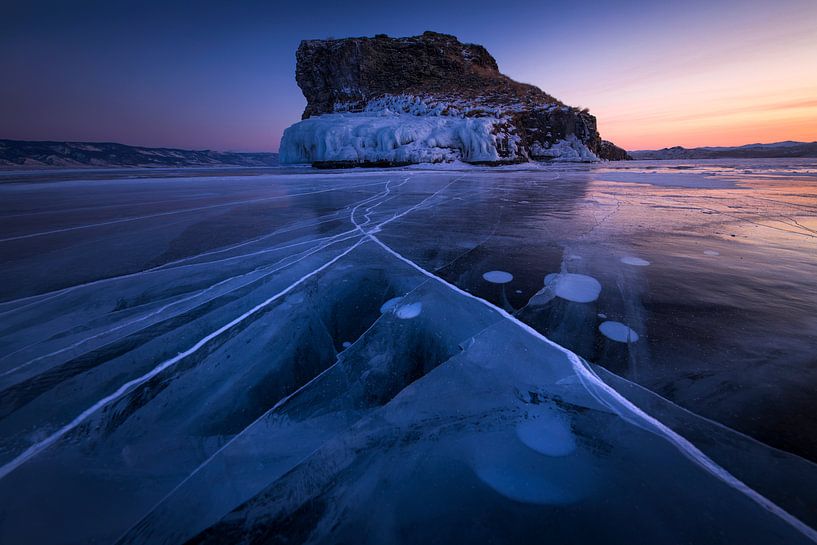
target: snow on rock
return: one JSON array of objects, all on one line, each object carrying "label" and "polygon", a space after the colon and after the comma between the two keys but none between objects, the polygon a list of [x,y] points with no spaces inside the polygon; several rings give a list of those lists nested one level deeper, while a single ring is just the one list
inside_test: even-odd
[{"label": "snow on rock", "polygon": [[470,162],[497,162],[501,160],[498,148],[508,149],[510,160],[518,157],[514,136],[503,131],[501,119],[491,117],[460,117],[411,114],[384,109],[380,111],[324,114],[303,120],[285,130],[281,144],[279,157],[282,163],[348,162],[355,163],[386,163],[401,164],[461,161]]},{"label": "snow on rock", "polygon": [[583,162],[589,162],[598,161],[599,157],[595,154],[583,143],[574,135],[570,134],[564,139],[556,142],[547,148],[536,141],[531,147],[530,151],[532,158],[556,161]]}]

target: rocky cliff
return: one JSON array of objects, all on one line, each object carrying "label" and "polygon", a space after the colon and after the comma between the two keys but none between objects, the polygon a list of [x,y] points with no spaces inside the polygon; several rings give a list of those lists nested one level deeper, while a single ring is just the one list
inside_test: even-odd
[{"label": "rocky cliff", "polygon": [[427,32],[419,36],[403,38],[376,37],[302,41],[297,51],[296,79],[307,100],[303,121],[286,130],[281,147],[281,161],[344,164],[379,163],[392,164],[461,160],[477,163],[502,163],[544,159],[566,160],[627,159],[625,151],[599,138],[595,117],[586,111],[568,106],[534,86],[517,82],[500,73],[496,61],[483,46],[461,43],[454,36]]}]

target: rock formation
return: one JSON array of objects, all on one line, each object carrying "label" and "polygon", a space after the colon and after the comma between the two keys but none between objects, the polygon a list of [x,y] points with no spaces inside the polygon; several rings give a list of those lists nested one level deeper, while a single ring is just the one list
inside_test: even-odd
[{"label": "rock formation", "polygon": [[357,38],[302,41],[297,51],[296,79],[308,102],[301,121],[286,130],[281,145],[281,162],[311,162],[318,165],[343,166],[354,164],[398,164],[460,160],[475,163],[497,164],[541,160],[594,160],[598,158],[615,160],[628,158],[625,151],[601,139],[596,128],[596,119],[587,111],[568,106],[534,86],[517,82],[500,73],[496,61],[483,46],[461,43],[453,36],[426,31],[420,36],[394,39],[380,34],[372,38]]}]

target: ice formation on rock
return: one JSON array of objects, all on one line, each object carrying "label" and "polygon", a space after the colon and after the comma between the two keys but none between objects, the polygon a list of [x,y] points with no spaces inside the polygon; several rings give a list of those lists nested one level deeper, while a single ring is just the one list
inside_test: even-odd
[{"label": "ice formation on rock", "polygon": [[586,110],[570,107],[532,85],[518,83],[500,73],[495,60],[482,46],[461,43],[453,36],[427,32],[420,36],[401,38],[378,37],[302,41],[297,53],[296,79],[308,102],[302,120],[285,130],[280,147],[281,163],[310,163],[321,167],[370,166],[391,166],[415,163],[463,162],[485,164],[517,163],[532,160],[588,162],[603,159],[628,159],[627,152],[600,138],[594,117]]},{"label": "ice formation on rock", "polygon": [[517,157],[517,138],[502,128],[503,121],[494,117],[464,117],[416,115],[385,110],[380,112],[326,114],[301,121],[285,130],[279,153],[282,163],[301,163],[324,162],[365,164],[370,163],[404,164],[449,162],[458,160],[472,163],[500,161],[498,148],[509,148],[512,157]]}]

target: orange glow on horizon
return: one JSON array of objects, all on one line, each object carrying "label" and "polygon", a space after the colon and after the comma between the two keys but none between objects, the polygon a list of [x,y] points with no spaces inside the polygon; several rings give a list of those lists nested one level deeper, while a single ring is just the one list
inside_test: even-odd
[{"label": "orange glow on horizon", "polygon": [[753,9],[732,13],[729,19],[699,17],[690,22],[668,21],[666,26],[632,27],[623,36],[619,28],[609,28],[609,35],[597,37],[606,45],[594,58],[577,68],[576,60],[543,55],[541,60],[514,62],[512,67],[522,79],[535,84],[572,105],[587,106],[596,117],[602,137],[630,150],[672,147],[729,146],[790,140],[817,141],[817,2],[802,3],[795,9],[773,11]]},{"label": "orange glow on horizon", "polygon": [[599,122],[600,131],[604,137],[627,149],[653,149],[676,146],[690,147],[713,146],[736,146],[753,143],[769,143],[787,140],[812,142],[817,140],[817,104],[799,107],[768,107],[762,103],[753,108],[743,107],[716,109],[703,108],[692,114],[672,116],[640,117],[636,115],[628,119],[618,115],[605,116],[596,112]]}]

